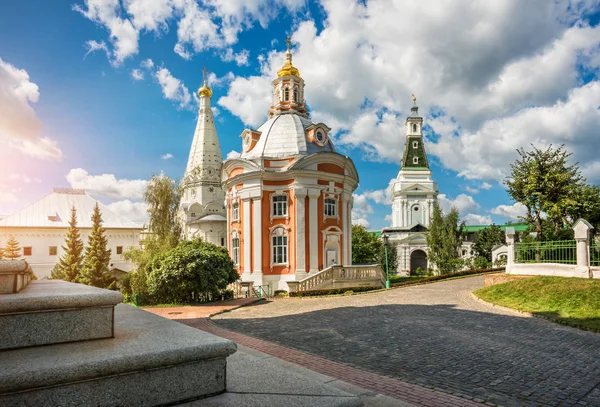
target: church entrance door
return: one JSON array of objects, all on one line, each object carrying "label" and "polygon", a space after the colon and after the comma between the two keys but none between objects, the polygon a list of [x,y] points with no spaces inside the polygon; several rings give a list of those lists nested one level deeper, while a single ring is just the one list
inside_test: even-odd
[{"label": "church entrance door", "polygon": [[427,269],[427,257],[426,253],[422,250],[416,250],[411,253],[410,268],[410,270],[411,274],[415,272],[417,268],[421,268],[421,269],[426,271]]}]

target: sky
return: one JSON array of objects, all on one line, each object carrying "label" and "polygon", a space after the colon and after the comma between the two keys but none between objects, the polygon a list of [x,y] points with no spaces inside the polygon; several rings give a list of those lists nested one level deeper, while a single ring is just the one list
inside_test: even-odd
[{"label": "sky", "polygon": [[131,220],[143,222],[146,215],[142,192],[153,173],[180,179],[184,174],[198,110],[197,89],[203,84],[202,68],[207,67],[215,122],[224,158],[241,151],[240,133],[246,128],[257,129],[267,118],[272,81],[285,58],[285,36],[291,36],[294,62],[306,84],[305,96],[313,121],[328,124],[337,151],[352,158],[361,178],[354,196],[353,222],[374,230],[390,225],[391,204],[390,187],[399,170],[405,136],[403,126],[415,93],[425,124],[426,149],[443,210],[456,206],[467,224],[505,223],[524,214],[524,208],[510,199],[503,184],[520,148],[566,145],[590,183],[600,184],[600,2],[588,0],[364,0],[204,0],[3,0],[0,5],[0,215],[8,215],[44,197],[55,187],[85,188],[89,194]]}]

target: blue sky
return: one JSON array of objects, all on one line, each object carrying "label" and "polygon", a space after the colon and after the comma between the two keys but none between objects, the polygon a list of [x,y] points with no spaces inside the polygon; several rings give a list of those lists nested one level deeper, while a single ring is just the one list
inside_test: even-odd
[{"label": "blue sky", "polygon": [[241,148],[240,132],[246,127],[257,128],[266,117],[272,77],[283,62],[285,35],[293,36],[294,62],[306,82],[306,98],[314,119],[332,126],[337,150],[353,159],[361,177],[355,196],[354,220],[374,230],[388,225],[390,180],[397,175],[404,141],[403,124],[415,93],[426,124],[427,147],[434,178],[438,183],[442,207],[457,206],[467,223],[505,222],[523,213],[523,208],[511,202],[502,185],[519,147],[565,144],[591,182],[600,183],[599,133],[600,123],[600,35],[598,2],[586,0],[549,2],[545,0],[490,2],[399,1],[301,0],[129,0],[7,1],[0,4],[0,214],[9,214],[43,197],[55,186],[86,188],[90,194],[133,220],[143,220],[144,206],[140,199],[146,180],[155,172],[179,179],[183,174],[195,125],[197,101],[193,94],[201,84],[204,65],[210,71],[217,130],[224,156]]}]

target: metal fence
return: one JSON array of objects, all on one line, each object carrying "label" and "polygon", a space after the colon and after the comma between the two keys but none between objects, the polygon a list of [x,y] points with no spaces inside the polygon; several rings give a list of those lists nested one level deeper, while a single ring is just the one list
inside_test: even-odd
[{"label": "metal fence", "polygon": [[600,242],[598,238],[596,238],[591,240],[590,249],[590,265],[593,266],[600,266]]},{"label": "metal fence", "polygon": [[552,263],[573,264],[577,264],[576,247],[576,240],[567,240],[563,241],[552,241],[525,243],[515,243],[515,263]]}]

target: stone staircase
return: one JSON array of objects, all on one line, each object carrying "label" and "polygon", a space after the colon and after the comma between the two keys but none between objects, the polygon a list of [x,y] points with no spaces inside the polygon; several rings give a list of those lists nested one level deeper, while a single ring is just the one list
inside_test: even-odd
[{"label": "stone staircase", "polygon": [[347,266],[337,265],[327,268],[307,277],[302,280],[288,283],[291,292],[299,291],[322,290],[340,288],[363,287],[367,286],[372,287],[385,287],[386,276],[381,266],[377,264],[371,265],[355,265]]},{"label": "stone staircase", "polygon": [[232,342],[120,303],[122,299],[121,293],[61,281],[44,280],[32,282],[18,293],[0,295],[0,399],[0,405],[15,406],[49,405],[56,406],[153,406],[173,404],[220,394],[226,390],[226,358],[236,351],[236,345]]}]

